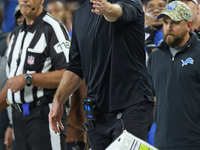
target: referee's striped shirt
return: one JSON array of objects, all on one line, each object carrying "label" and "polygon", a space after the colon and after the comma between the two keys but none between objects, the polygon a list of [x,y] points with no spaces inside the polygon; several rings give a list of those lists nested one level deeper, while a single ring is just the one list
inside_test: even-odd
[{"label": "referee's striped shirt", "polygon": [[[66,68],[67,64],[70,45],[69,36],[67,31],[63,24],[57,21],[49,14],[44,10],[36,19],[32,25],[26,25],[25,21],[15,29],[12,33],[9,45],[7,54],[8,62],[6,69],[7,77],[10,78],[22,74],[44,73],[65,68]],[[49,89],[38,87],[29,86],[25,86],[21,91],[14,93],[8,88],[7,99],[10,104],[15,103],[29,103],[33,101],[37,101],[40,98],[45,96],[46,97],[52,98],[55,93],[56,89]],[[17,66],[17,61],[20,57],[20,62]]]}]

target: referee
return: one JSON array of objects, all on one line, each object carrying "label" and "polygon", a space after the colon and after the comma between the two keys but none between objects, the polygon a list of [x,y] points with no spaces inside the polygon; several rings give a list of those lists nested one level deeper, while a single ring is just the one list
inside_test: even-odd
[{"label": "referee", "polygon": [[[64,25],[55,20],[53,17],[44,10],[42,5],[45,0],[18,0],[21,12],[25,19],[23,23],[16,28],[14,30],[11,35],[7,56],[8,60],[7,68],[6,68],[8,80],[0,95],[0,111],[6,108],[9,103],[13,108],[13,125],[16,144],[16,150],[65,150],[65,130],[58,134],[55,134],[49,126],[48,118],[48,114],[52,104],[52,100],[63,73],[67,65],[69,49],[70,45],[68,33]],[[66,113],[63,113],[62,120],[66,127]],[[7,104],[5,103],[7,98]]]}]

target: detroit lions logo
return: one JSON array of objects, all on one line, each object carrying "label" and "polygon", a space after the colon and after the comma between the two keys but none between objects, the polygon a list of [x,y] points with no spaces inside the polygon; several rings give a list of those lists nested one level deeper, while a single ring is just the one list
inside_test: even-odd
[{"label": "detroit lions logo", "polygon": [[167,9],[169,10],[173,10],[177,7],[177,3],[175,2],[171,2],[173,3],[168,4]]},{"label": "detroit lions logo", "polygon": [[181,60],[182,64],[182,67],[188,64],[191,64],[191,66],[194,62],[194,60],[190,57],[188,58],[184,61],[185,60]]}]

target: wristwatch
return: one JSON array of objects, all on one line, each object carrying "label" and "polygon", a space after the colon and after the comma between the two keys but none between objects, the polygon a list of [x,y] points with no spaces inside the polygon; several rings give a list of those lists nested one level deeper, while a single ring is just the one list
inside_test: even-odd
[{"label": "wristwatch", "polygon": [[32,75],[28,74],[26,74],[25,79],[27,86],[30,86],[32,82]]}]

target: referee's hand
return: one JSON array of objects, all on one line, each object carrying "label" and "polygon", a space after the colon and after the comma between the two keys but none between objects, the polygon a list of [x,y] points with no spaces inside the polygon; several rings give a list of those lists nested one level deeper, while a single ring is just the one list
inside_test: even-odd
[{"label": "referee's hand", "polygon": [[57,101],[53,101],[52,107],[49,114],[49,122],[53,131],[56,133],[54,134],[59,133],[60,133],[60,131],[59,126],[63,131],[64,129],[64,127],[61,121],[61,120],[63,113],[63,105],[59,104]]},{"label": "referee's hand", "polygon": [[8,89],[9,89],[14,93],[15,93],[23,89],[26,85],[25,78],[25,74],[23,74],[16,76],[12,77],[7,80]]}]

